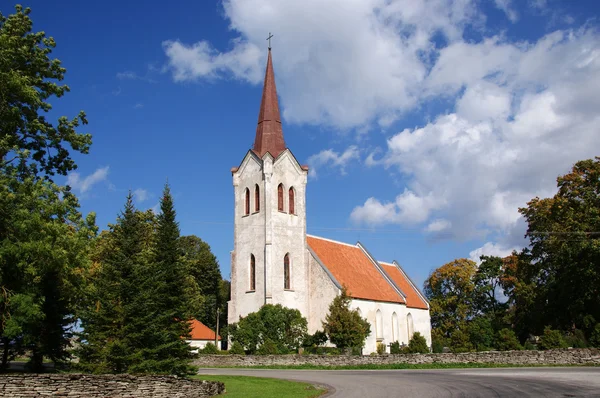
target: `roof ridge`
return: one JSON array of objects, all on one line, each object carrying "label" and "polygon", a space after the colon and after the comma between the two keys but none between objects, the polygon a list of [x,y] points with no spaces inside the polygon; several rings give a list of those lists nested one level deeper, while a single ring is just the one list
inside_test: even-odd
[{"label": "roof ridge", "polygon": [[350,244],[348,243],[335,240],[314,235],[310,234],[307,233],[306,236],[327,241],[334,243],[340,244],[355,248],[359,248],[357,244]]}]

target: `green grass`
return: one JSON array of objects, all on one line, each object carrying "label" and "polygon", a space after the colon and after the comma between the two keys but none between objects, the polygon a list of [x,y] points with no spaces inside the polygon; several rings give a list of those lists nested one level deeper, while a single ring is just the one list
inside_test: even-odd
[{"label": "green grass", "polygon": [[377,370],[418,369],[452,369],[475,368],[495,368],[550,367],[563,367],[568,366],[572,367],[581,366],[600,366],[599,364],[579,365],[526,365],[506,364],[484,363],[435,363],[417,364],[398,363],[394,364],[373,364],[353,365],[327,366],[307,364],[299,365],[263,365],[239,367],[223,366],[218,368],[234,368],[257,369],[268,369],[311,370]]},{"label": "green grass", "polygon": [[300,398],[307,398],[318,397],[327,391],[307,383],[268,378],[241,376],[201,375],[191,377],[197,379],[213,381],[219,381],[225,383],[226,393],[220,396],[231,398],[277,398],[281,397]]}]

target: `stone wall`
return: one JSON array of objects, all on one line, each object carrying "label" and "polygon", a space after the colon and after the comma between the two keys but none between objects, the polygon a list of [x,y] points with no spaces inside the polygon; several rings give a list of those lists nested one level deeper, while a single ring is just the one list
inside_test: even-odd
[{"label": "stone wall", "polygon": [[371,356],[315,355],[276,355],[268,356],[210,355],[202,355],[193,363],[197,366],[206,367],[225,366],[223,367],[244,366],[279,365],[303,365],[307,364],[321,366],[338,366],[376,364],[393,364],[397,363],[416,364],[439,363],[480,363],[518,365],[589,365],[593,364],[600,365],[600,349],[566,349],[564,350],[532,351],[494,351],[471,353],[414,354]]},{"label": "stone wall", "polygon": [[225,386],[220,382],[193,380],[171,376],[143,376],[121,375],[94,375],[72,374],[9,374],[0,376],[0,396],[16,398],[51,396],[60,396],[76,398],[98,398],[102,397],[121,398],[140,398],[144,397],[161,398],[191,398],[210,397],[225,392]]}]

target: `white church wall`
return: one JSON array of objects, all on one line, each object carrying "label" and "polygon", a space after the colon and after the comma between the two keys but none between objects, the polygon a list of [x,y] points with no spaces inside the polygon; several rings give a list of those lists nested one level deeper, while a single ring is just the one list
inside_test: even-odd
[{"label": "white church wall", "polygon": [[[197,353],[199,349],[201,349],[205,348],[208,343],[210,343],[214,344],[214,340],[186,340],[187,343],[192,347],[192,351]],[[216,346],[218,350],[221,350],[221,346],[220,341],[219,342]]]},{"label": "white church wall", "polygon": [[406,311],[411,314],[413,323],[413,332],[418,332],[422,334],[425,338],[429,347],[431,347],[431,324],[429,310],[411,308],[407,308]]},{"label": "white church wall", "polygon": [[[307,172],[301,169],[289,151],[285,151],[273,163],[271,182],[271,194],[266,198],[270,202],[273,229],[271,251],[271,291],[272,303],[298,309],[304,315],[308,314],[308,272],[306,246],[305,190],[307,179]],[[284,289],[284,257],[288,253],[290,257],[290,289]],[[277,189],[280,182],[283,186],[283,211],[278,211],[278,196]],[[289,214],[289,190],[292,186],[294,190],[294,214]]]},{"label": "white church wall", "polygon": [[[237,322],[240,316],[244,316],[259,309],[265,301],[264,268],[264,239],[265,196],[261,165],[252,155],[248,155],[242,163],[238,171],[233,176],[235,202],[234,221],[234,252],[232,256],[231,280],[232,298],[229,310],[229,323]],[[250,260],[252,253],[255,257],[255,272],[256,278],[254,291],[250,291]],[[260,212],[254,212],[254,188],[257,183],[260,189]],[[250,189],[250,215],[245,215],[245,188]]]},{"label": "white church wall", "polygon": [[[363,350],[363,354],[367,355],[376,351],[378,340],[386,346],[386,352],[390,353],[388,345],[394,341],[394,332],[392,325],[393,314],[396,313],[398,319],[400,324],[399,337],[398,341],[402,342],[402,322],[406,323],[406,306],[402,304],[353,299],[350,305],[352,309],[360,309],[362,317],[367,319],[371,326],[371,334],[367,337]],[[377,311],[381,311],[382,327],[381,329],[382,333],[381,339],[377,338]]]},{"label": "white church wall", "polygon": [[326,272],[309,252],[309,285],[310,289],[309,300],[309,312],[307,317],[308,325],[308,333],[312,334],[318,330],[323,330],[322,324],[329,311],[329,306],[333,300],[340,292]]}]

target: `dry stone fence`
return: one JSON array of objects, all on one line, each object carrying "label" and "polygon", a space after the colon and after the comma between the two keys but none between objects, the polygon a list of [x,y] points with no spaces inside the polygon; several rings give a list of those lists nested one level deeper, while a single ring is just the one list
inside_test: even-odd
[{"label": "dry stone fence", "polygon": [[192,398],[211,397],[224,392],[225,388],[223,383],[210,381],[191,380],[174,376],[144,376],[122,375],[94,375],[72,374],[9,374],[0,376],[0,397],[22,398],[45,397],[94,398]]},{"label": "dry stone fence", "polygon": [[496,351],[463,353],[413,354],[367,356],[321,355],[251,355],[247,356],[235,355],[201,355],[195,360],[194,365],[202,367],[209,367],[222,366],[226,367],[276,365],[281,366],[296,365],[339,366],[377,364],[398,364],[465,363],[516,365],[600,365],[600,349],[562,349],[560,350],[534,351]]}]

